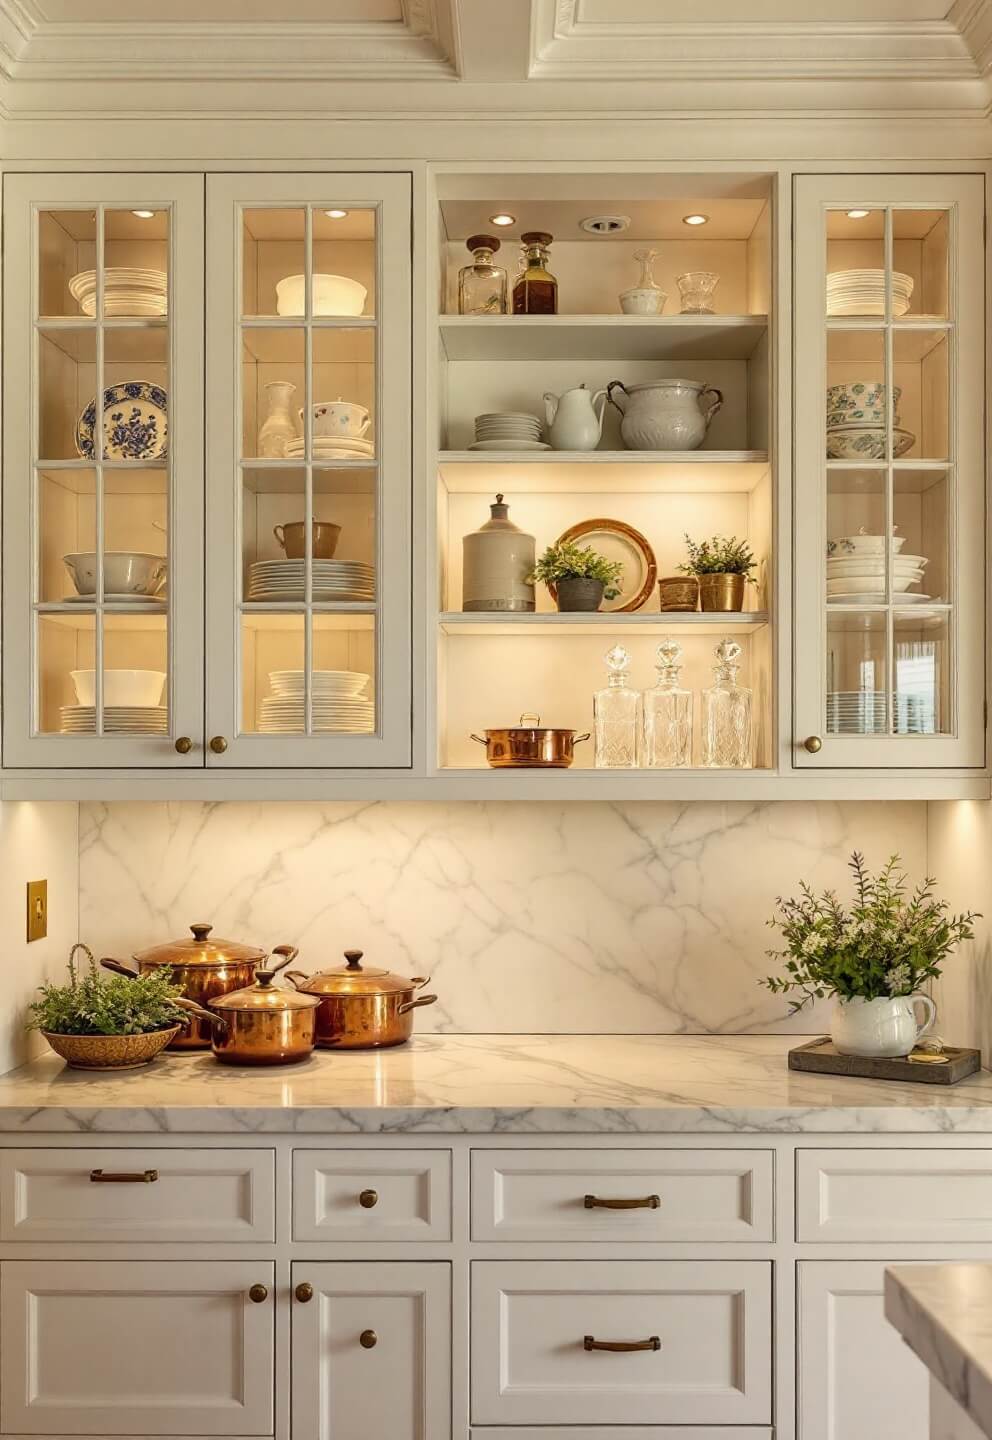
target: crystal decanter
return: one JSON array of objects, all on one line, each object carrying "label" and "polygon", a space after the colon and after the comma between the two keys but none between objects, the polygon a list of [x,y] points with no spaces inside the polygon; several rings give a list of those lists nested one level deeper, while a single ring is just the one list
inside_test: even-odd
[{"label": "crystal decanter", "polygon": [[683,653],[681,645],[673,640],[667,640],[658,645],[656,666],[659,678],[654,688],[643,694],[643,724],[644,742],[642,764],[650,768],[686,768],[691,766],[692,740],[693,694],[679,685]]},{"label": "crystal decanter", "polygon": [[597,691],[593,698],[596,768],[636,768],[638,763],[637,752],[637,739],[640,728],[641,706],[641,694],[627,685],[630,657],[624,646],[616,645],[605,656],[609,677],[607,688]]},{"label": "crystal decanter", "polygon": [[711,768],[749,768],[753,767],[752,706],[752,691],[736,682],[742,647],[735,641],[726,638],[715,647],[714,683],[702,691],[702,765]]},{"label": "crystal decanter", "polygon": [[458,306],[460,314],[474,315],[489,314],[504,314],[508,312],[508,282],[506,270],[495,262],[494,257],[500,246],[500,240],[493,236],[480,234],[468,237],[466,245],[473,257],[472,263],[461,268],[458,277]]}]

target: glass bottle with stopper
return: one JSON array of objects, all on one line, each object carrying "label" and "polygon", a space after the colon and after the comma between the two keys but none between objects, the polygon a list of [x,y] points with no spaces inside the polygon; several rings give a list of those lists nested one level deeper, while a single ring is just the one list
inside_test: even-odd
[{"label": "glass bottle with stopper", "polygon": [[548,268],[550,261],[549,247],[554,237],[549,232],[528,232],[521,235],[524,264],[513,285],[513,314],[556,314],[558,309],[558,288],[557,281]]},{"label": "glass bottle with stopper", "polygon": [[637,745],[641,716],[641,694],[628,685],[630,657],[624,646],[616,645],[604,656],[609,675],[607,688],[596,691],[593,698],[595,751],[594,763],[596,768],[637,768]]},{"label": "glass bottle with stopper", "polygon": [[691,766],[692,745],[693,693],[680,686],[683,647],[675,640],[667,640],[658,645],[656,665],[658,676],[657,684],[643,695],[643,724],[644,740],[643,765],[650,768],[687,768]]},{"label": "glass bottle with stopper", "polygon": [[458,309],[460,314],[478,315],[485,314],[506,314],[508,310],[508,283],[506,270],[494,262],[494,255],[501,248],[499,239],[491,235],[477,234],[467,238],[466,245],[473,256],[473,262],[459,269],[458,284]]},{"label": "glass bottle with stopper", "polygon": [[702,764],[710,768],[753,768],[752,690],[738,684],[737,677],[742,652],[739,644],[731,639],[724,639],[715,648],[714,683],[702,691]]}]

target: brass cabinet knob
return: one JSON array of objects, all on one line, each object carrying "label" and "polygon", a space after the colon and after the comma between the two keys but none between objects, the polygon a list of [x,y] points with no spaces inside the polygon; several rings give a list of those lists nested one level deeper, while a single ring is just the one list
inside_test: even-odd
[{"label": "brass cabinet knob", "polygon": [[248,1294],[250,1300],[254,1303],[259,1304],[264,1302],[268,1297],[268,1288],[263,1284],[255,1284],[250,1287]]},{"label": "brass cabinet knob", "polygon": [[809,735],[803,742],[804,747],[809,753],[814,754],[818,753],[822,748],[822,740],[820,736],[816,735]]},{"label": "brass cabinet knob", "polygon": [[376,1331],[367,1329],[360,1333],[359,1342],[362,1347],[366,1349],[370,1349],[375,1347],[378,1341],[378,1337]]},{"label": "brass cabinet knob", "polygon": [[313,1286],[307,1282],[302,1282],[295,1287],[295,1297],[299,1303],[308,1303],[312,1300],[314,1293]]},{"label": "brass cabinet knob", "polygon": [[184,755],[189,754],[193,748],[193,742],[190,736],[178,736],[174,743],[174,747],[177,753]]},{"label": "brass cabinet knob", "polygon": [[359,1203],[362,1208],[370,1209],[376,1206],[379,1198],[376,1190],[372,1189],[365,1189],[359,1195],[358,1199]]},{"label": "brass cabinet knob", "polygon": [[228,748],[228,742],[225,736],[218,735],[211,738],[209,742],[209,747],[212,752],[216,754],[223,754]]}]

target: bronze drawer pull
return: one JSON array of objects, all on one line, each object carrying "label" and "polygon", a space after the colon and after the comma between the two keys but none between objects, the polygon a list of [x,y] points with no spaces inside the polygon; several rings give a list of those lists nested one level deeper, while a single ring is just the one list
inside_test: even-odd
[{"label": "bronze drawer pull", "polygon": [[584,1198],[584,1208],[589,1209],[601,1208],[620,1210],[645,1208],[658,1209],[661,1205],[660,1197],[656,1194],[633,1198],[601,1198],[591,1194],[586,1194]]},{"label": "bronze drawer pull", "polygon": [[150,1184],[158,1181],[159,1173],[157,1169],[151,1169],[135,1172],[107,1172],[102,1169],[95,1169],[90,1172],[90,1181],[102,1183],[141,1183]]},{"label": "bronze drawer pull", "polygon": [[308,1282],[301,1282],[295,1288],[295,1296],[298,1302],[303,1303],[308,1303],[313,1299],[314,1293],[313,1286]]},{"label": "bronze drawer pull", "polygon": [[359,1342],[362,1348],[369,1349],[374,1348],[378,1342],[378,1337],[376,1332],[371,1329],[366,1329],[359,1335]]},{"label": "bronze drawer pull", "polygon": [[593,1336],[585,1335],[583,1341],[583,1347],[585,1351],[629,1352],[642,1351],[658,1351],[662,1348],[659,1336],[652,1336],[645,1340],[639,1341],[597,1341]]},{"label": "bronze drawer pull", "polygon": [[358,1195],[358,1202],[361,1207],[367,1209],[374,1208],[378,1202],[378,1193],[373,1189],[365,1189]]},{"label": "bronze drawer pull", "polygon": [[248,1297],[253,1303],[258,1304],[264,1303],[268,1297],[268,1288],[264,1284],[256,1283],[251,1286],[248,1292]]}]

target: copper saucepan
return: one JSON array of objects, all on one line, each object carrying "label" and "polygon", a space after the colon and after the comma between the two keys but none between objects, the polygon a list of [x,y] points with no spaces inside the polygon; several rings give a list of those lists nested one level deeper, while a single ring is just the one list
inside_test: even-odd
[{"label": "copper saucepan", "polygon": [[540,715],[525,712],[521,717],[519,726],[489,729],[485,730],[485,739],[473,733],[470,738],[486,746],[488,763],[493,768],[569,768],[574,760],[574,745],[591,738],[588,732],[577,735],[573,729],[540,726]]},{"label": "copper saucepan", "polygon": [[273,983],[275,973],[293,959],[298,952],[292,947],[283,947],[279,964],[257,968],[255,982],[245,989],[216,997],[207,1009],[189,1000],[176,1002],[199,1019],[211,1032],[211,1046],[217,1060],[230,1065],[268,1065],[297,1063],[308,1058],[314,1050],[316,1017],[320,1002],[318,997],[278,988]]},{"label": "copper saucepan", "polygon": [[429,983],[429,977],[405,977],[380,969],[361,966],[362,951],[350,950],[345,952],[347,964],[308,977],[301,972],[288,971],[286,977],[302,995],[315,996],[318,1000],[316,1044],[321,1048],[382,1048],[405,1043],[412,1034],[414,1009],[434,1004],[438,997],[432,994],[416,996],[416,992]]},{"label": "copper saucepan", "polygon": [[[203,1006],[216,997],[251,985],[258,967],[264,963],[268,953],[260,948],[222,939],[209,939],[212,928],[209,924],[197,923],[190,926],[192,936],[133,953],[136,971],[118,962],[101,961],[106,967],[134,975],[147,973],[163,965],[171,967],[173,983],[182,986],[185,997]],[[193,1020],[187,1032],[181,1032],[169,1046],[173,1049],[205,1049],[211,1046],[211,1032],[206,1022]],[[276,953],[285,953],[286,947],[278,947]]]}]

